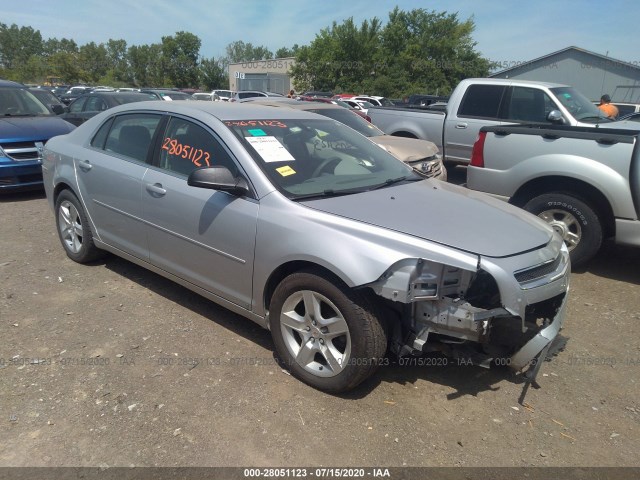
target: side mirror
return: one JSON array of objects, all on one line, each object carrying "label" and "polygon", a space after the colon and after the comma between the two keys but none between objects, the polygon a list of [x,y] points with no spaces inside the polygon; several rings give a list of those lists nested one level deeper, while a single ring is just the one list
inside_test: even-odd
[{"label": "side mirror", "polygon": [[552,123],[561,125],[565,124],[565,122],[564,118],[559,110],[553,110],[547,115],[547,120]]},{"label": "side mirror", "polygon": [[65,113],[67,110],[68,109],[64,106],[60,104],[54,104],[50,105],[53,112],[57,115],[59,115]]},{"label": "side mirror", "polygon": [[187,184],[194,187],[218,190],[227,192],[237,196],[242,196],[249,193],[249,188],[245,179],[241,177],[235,178],[229,170],[229,169],[223,166],[213,166],[209,167],[201,168],[192,171],[187,180]]}]

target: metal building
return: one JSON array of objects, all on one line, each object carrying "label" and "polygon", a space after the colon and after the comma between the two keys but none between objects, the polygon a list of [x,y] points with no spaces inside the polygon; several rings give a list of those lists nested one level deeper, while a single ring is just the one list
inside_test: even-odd
[{"label": "metal building", "polygon": [[489,75],[494,78],[509,78],[525,80],[545,81],[571,85],[593,101],[598,101],[603,94],[609,94],[614,102],[640,103],[640,60],[627,62],[572,46],[530,61],[521,63]]},{"label": "metal building", "polygon": [[231,91],[250,90],[257,90],[278,93],[286,95],[292,87],[289,73],[290,69],[295,63],[295,58],[290,57],[266,60],[258,60],[229,64],[229,83]]}]

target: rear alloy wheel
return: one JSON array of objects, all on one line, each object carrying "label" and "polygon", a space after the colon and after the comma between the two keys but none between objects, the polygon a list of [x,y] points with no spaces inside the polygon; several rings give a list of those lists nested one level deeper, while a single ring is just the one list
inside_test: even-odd
[{"label": "rear alloy wheel", "polygon": [[277,354],[294,376],[315,388],[336,393],[352,389],[372,374],[381,363],[387,349],[387,341],[376,303],[368,294],[351,290],[336,278],[331,280],[312,272],[299,272],[286,277],[277,287],[272,298],[270,313],[270,326]]},{"label": "rear alloy wheel", "polygon": [[82,206],[76,196],[67,189],[61,192],[56,200],[55,209],[57,229],[60,240],[68,257],[79,263],[85,263],[97,259],[104,253],[95,246],[91,230]]},{"label": "rear alloy wheel", "polygon": [[601,246],[603,234],[601,224],[595,211],[584,201],[563,193],[548,193],[534,198],[525,205],[524,209],[536,215],[548,223],[563,239],[570,253],[571,261],[575,267],[585,263],[595,255]]}]

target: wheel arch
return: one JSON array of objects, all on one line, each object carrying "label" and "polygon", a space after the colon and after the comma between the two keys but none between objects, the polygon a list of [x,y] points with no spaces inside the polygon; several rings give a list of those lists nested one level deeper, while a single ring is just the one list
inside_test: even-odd
[{"label": "wheel arch", "polygon": [[555,176],[549,176],[545,177],[541,177],[531,180],[520,187],[508,202],[521,208],[530,200],[540,195],[544,194],[559,193],[573,196],[586,203],[596,212],[603,228],[603,233],[605,237],[610,237],[615,236],[615,218],[611,204],[604,194],[599,189],[588,183],[571,177]]},{"label": "wheel arch", "polygon": [[400,130],[391,134],[393,136],[408,138],[418,139],[419,138],[416,134],[404,130]]},{"label": "wheel arch", "polygon": [[58,197],[63,190],[70,190],[78,199],[79,197],[78,195],[69,184],[65,182],[59,182],[55,187],[53,193],[53,203],[55,204],[56,201]]},{"label": "wheel arch", "polygon": [[313,271],[324,276],[329,280],[338,281],[346,285],[347,283],[339,274],[320,264],[304,260],[288,261],[276,268],[271,274],[265,284],[263,291],[262,299],[265,311],[269,310],[272,297],[276,288],[281,281],[288,276],[294,273],[302,271]]}]

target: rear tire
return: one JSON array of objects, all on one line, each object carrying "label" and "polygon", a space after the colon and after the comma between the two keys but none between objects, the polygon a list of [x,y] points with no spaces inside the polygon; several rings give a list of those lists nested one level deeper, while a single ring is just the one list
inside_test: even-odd
[{"label": "rear tire", "polygon": [[569,249],[572,266],[578,266],[584,264],[598,252],[602,243],[603,231],[600,221],[595,210],[584,201],[565,193],[547,193],[534,198],[524,205],[524,209],[540,217],[552,226],[560,235]]},{"label": "rear tire", "polygon": [[79,263],[86,263],[95,260],[105,253],[96,247],[93,241],[93,236],[87,217],[81,204],[75,195],[70,190],[63,190],[56,199],[55,208],[56,223],[58,235],[65,251],[68,257]]},{"label": "rear tire", "polygon": [[387,340],[380,310],[372,297],[365,292],[351,290],[337,278],[327,278],[315,271],[295,273],[285,278],[278,286],[273,294],[270,311],[270,327],[277,354],[294,376],[313,387],[327,392],[338,393],[352,389],[371,375],[383,361],[387,348]]}]

